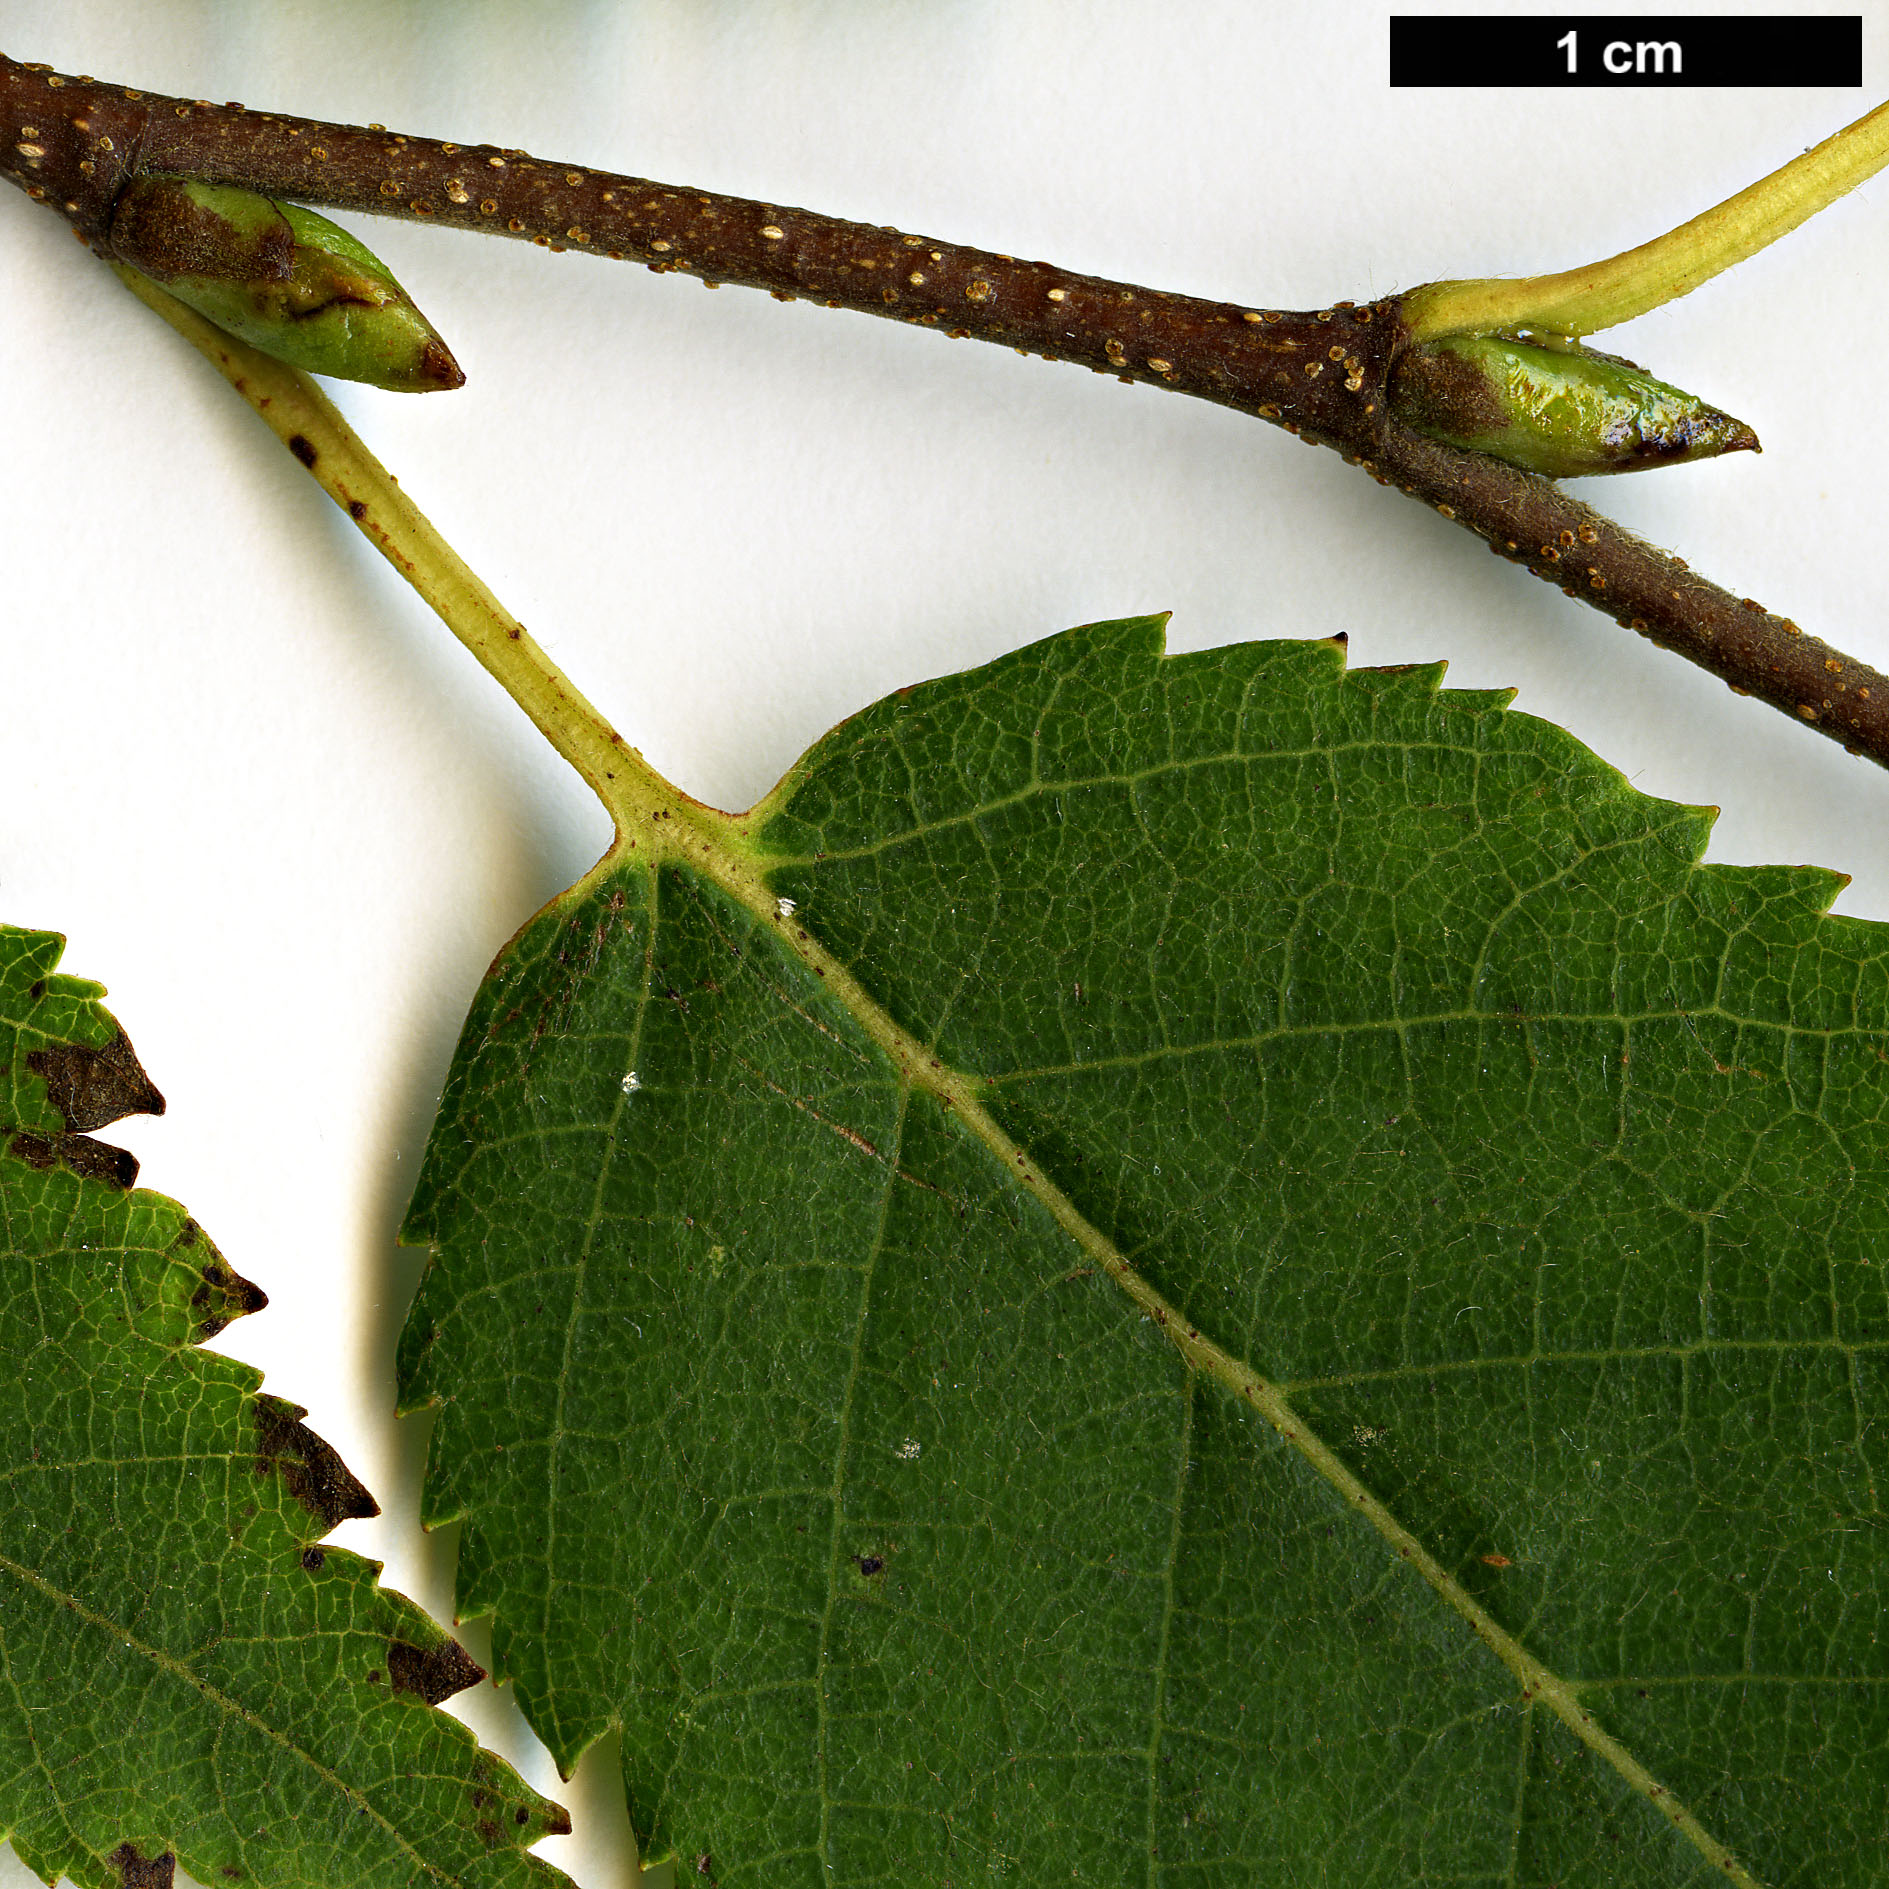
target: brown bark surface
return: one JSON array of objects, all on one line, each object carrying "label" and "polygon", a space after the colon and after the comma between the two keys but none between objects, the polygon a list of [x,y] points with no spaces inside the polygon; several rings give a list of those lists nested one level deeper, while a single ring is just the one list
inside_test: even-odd
[{"label": "brown bark surface", "polygon": [[1341,452],[1348,461],[1417,498],[1567,593],[1883,766],[1889,766],[1889,678],[1702,577],[1540,477],[1416,434],[1393,415],[1387,393],[1405,337],[1395,300],[1293,313],[1179,295],[787,206],[653,182],[488,145],[469,145],[165,96],[0,58],[0,174],[66,217],[82,240],[106,255],[118,196],[135,175],[181,175],[331,208],[435,222],[750,287],[991,342],[1227,405]]}]

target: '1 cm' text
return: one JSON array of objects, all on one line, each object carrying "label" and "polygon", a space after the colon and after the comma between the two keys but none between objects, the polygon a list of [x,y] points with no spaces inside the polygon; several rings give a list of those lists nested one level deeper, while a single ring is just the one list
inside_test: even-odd
[{"label": "'1 cm' text", "polygon": [[[1632,42],[1611,39],[1602,50],[1602,64],[1609,73],[1617,76],[1652,73],[1664,75],[1668,70],[1676,76],[1682,73],[1682,48],[1677,40]],[[1578,69],[1578,33],[1572,29],[1554,44],[1566,53],[1568,74],[1575,74]]]}]

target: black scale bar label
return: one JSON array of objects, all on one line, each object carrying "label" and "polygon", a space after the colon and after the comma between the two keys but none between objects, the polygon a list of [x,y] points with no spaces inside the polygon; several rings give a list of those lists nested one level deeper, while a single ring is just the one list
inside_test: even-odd
[{"label": "black scale bar label", "polygon": [[1393,86],[1462,87],[1862,86],[1862,21],[1860,16],[1635,16],[1427,17],[1403,15],[1390,18],[1390,81]]}]

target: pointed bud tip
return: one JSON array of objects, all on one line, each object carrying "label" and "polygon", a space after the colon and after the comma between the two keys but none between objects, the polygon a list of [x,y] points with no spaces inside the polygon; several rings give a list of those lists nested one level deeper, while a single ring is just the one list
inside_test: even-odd
[{"label": "pointed bud tip", "polygon": [[413,390],[421,392],[457,390],[465,384],[465,374],[443,341],[435,335],[423,345]]}]

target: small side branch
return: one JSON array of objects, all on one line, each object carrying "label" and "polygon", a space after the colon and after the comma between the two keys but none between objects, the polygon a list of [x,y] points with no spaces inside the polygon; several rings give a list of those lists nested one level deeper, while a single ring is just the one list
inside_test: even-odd
[{"label": "small side branch", "polygon": [[1410,335],[1399,300],[1290,313],[1167,293],[892,229],[530,157],[524,152],[301,119],[74,78],[0,56],[0,174],[67,218],[82,239],[108,258],[121,194],[137,176],[177,175],[328,207],[451,225],[751,287],[987,341],[1230,406],[1325,446],[1425,502],[1549,582],[1868,758],[1889,768],[1889,678],[1696,575],[1544,479],[1417,435],[1394,418],[1387,390]]},{"label": "small side branch", "polygon": [[1889,767],[1889,678],[1749,599],[1737,597],[1545,480],[1482,454],[1461,451],[1398,427],[1386,440],[1375,471],[1482,537],[1497,552],[1634,631],[1718,676],[1737,692],[1755,696],[1881,765]]},{"label": "small side branch", "polygon": [[796,209],[533,158],[519,150],[474,146],[164,97],[0,60],[0,173],[67,218],[84,241],[108,255],[119,196],[136,175],[174,175],[321,206],[453,226],[747,287],[983,340],[1221,403],[1339,444],[1365,442],[1382,411],[1379,360],[1388,341],[1374,309],[1353,307],[1292,314],[1158,291],[925,237]]}]

